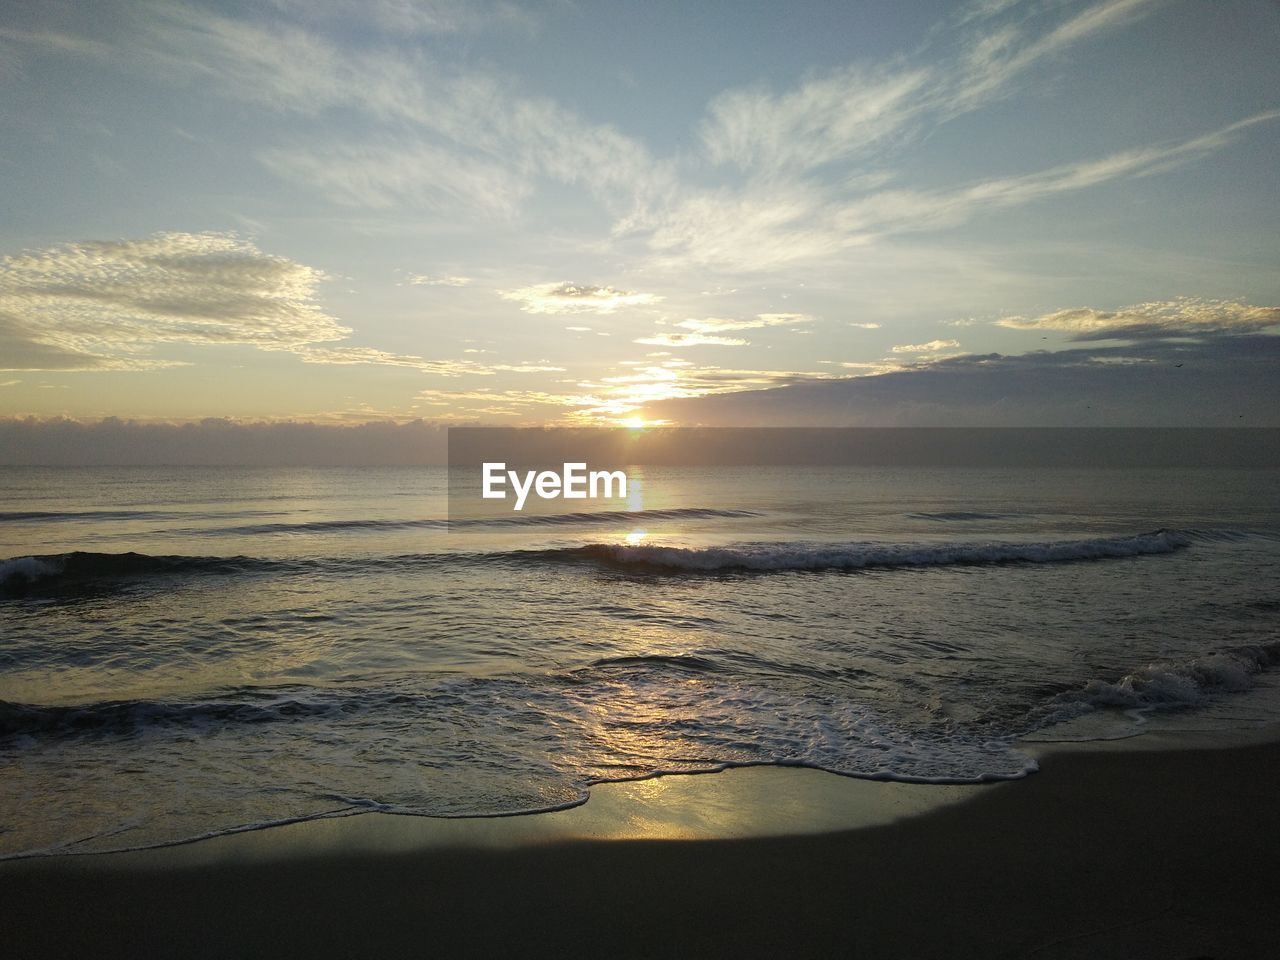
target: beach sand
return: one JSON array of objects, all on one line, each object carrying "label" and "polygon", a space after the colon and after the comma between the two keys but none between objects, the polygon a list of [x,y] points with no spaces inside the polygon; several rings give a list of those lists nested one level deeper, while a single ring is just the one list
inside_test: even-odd
[{"label": "beach sand", "polygon": [[156,851],[12,861],[0,865],[0,957],[387,957],[396,956],[809,957],[1255,958],[1280,955],[1280,911],[1276,911],[1280,847],[1275,811],[1280,784],[1280,743],[1260,743],[1216,749],[1144,739],[1126,744],[1046,750],[1039,773],[1021,781],[977,787],[929,787],[859,781],[808,770],[759,768],[597,787],[587,805],[560,813],[503,819],[446,821],[371,815],[299,824]]}]

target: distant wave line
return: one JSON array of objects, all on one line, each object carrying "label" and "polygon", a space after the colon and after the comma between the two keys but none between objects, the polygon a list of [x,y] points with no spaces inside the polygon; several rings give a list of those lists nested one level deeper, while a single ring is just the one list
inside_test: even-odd
[{"label": "distant wave line", "polygon": [[655,522],[665,520],[697,519],[749,518],[762,515],[753,511],[693,507],[629,511],[623,510],[554,514],[456,518],[390,519],[339,519],[291,523],[286,522],[215,528],[206,532],[218,535],[321,532],[334,530],[437,529],[514,526],[524,527]]},{"label": "distant wave line", "polygon": [[313,573],[406,569],[459,564],[504,564],[520,567],[532,564],[586,565],[639,574],[686,575],[838,571],[1016,564],[1048,564],[1143,557],[1174,553],[1197,543],[1226,543],[1277,539],[1271,534],[1224,530],[1159,530],[1135,535],[1051,541],[836,542],[768,542],[709,547],[685,547],[644,544],[596,543],[552,548],[469,552],[463,551],[360,557],[268,559],[245,556],[195,556],[81,552],[16,557],[0,562],[0,595],[82,589],[111,581],[172,576]]},{"label": "distant wave line", "polygon": [[698,548],[649,545],[599,544],[530,553],[546,559],[586,560],[610,567],[667,573],[778,572],[1036,563],[1056,563],[1169,554],[1191,545],[1191,537],[1178,531],[1161,530],[1132,536],[1039,542],[853,543],[777,543]]}]

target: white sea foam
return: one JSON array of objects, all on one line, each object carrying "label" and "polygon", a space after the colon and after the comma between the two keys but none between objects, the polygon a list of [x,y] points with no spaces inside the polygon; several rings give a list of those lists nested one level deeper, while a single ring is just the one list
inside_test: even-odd
[{"label": "white sea foam", "polygon": [[1087,685],[1082,695],[1083,701],[1095,707],[1160,709],[1199,705],[1216,694],[1240,692],[1253,687],[1253,676],[1275,662],[1277,650],[1260,646],[1218,651],[1183,662],[1159,662],[1146,665],[1113,682],[1095,680]]},{"label": "white sea foam", "polygon": [[31,556],[22,556],[0,562],[0,585],[26,582],[53,575],[59,572],[58,566],[52,562]]},{"label": "white sea foam", "polygon": [[[1098,711],[1120,711],[1133,723],[1146,724],[1155,714],[1194,709],[1200,713],[1228,695],[1244,693],[1254,688],[1258,674],[1265,672],[1280,662],[1280,641],[1265,644],[1227,648],[1179,660],[1154,661],[1131,671],[1114,680],[1093,679],[1080,688],[1059,694],[1028,714],[1030,725],[1042,731],[1055,728],[1072,730],[1085,723],[1086,739],[1130,736],[1142,731],[1140,727],[1125,726],[1118,735],[1114,729],[1100,735],[1086,718]],[[1052,739],[1039,731],[1030,738],[1039,740]]]},{"label": "white sea foam", "polygon": [[647,545],[599,544],[562,551],[616,564],[663,569],[713,572],[738,570],[761,571],[845,569],[1010,563],[1049,563],[1168,554],[1188,546],[1191,540],[1177,531],[1162,530],[1133,536],[1033,542],[851,543],[771,543],[699,548]]},{"label": "white sea foam", "polygon": [[[454,679],[426,685],[402,684],[396,689],[313,691],[301,702],[298,690],[255,691],[265,708],[247,710],[228,703],[113,702],[63,709],[9,704],[11,734],[5,747],[35,771],[53,762],[75,766],[77,792],[110,794],[119,802],[76,815],[84,828],[77,840],[51,849],[38,841],[45,820],[6,838],[11,855],[116,850],[161,845],[286,822],[271,811],[299,809],[299,820],[335,814],[334,810],[448,817],[502,816],[562,809],[585,801],[592,784],[760,765],[806,766],[858,778],[920,783],[974,783],[1025,777],[1036,765],[1006,737],[941,733],[901,725],[870,706],[850,699],[773,690],[720,677],[716,672],[638,659],[585,668],[571,676]],[[234,804],[225,802],[226,771],[233,769],[256,789],[236,789]],[[373,764],[353,743],[376,744]],[[119,809],[142,818],[129,825],[116,820]],[[202,817],[171,812],[204,809]],[[18,748],[18,737],[34,749]]]}]

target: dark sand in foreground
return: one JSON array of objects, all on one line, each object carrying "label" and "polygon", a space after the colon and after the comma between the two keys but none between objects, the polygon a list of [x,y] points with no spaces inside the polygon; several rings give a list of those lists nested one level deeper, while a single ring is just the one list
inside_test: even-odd
[{"label": "dark sand in foreground", "polygon": [[[1280,848],[1275,815],[1280,793],[1280,744],[1225,749],[1052,752],[1028,780],[952,793],[949,805],[917,814],[908,799],[895,821],[840,832],[727,840],[567,840],[551,831],[539,842],[537,817],[525,818],[519,842],[465,841],[476,821],[454,822],[452,838],[379,851],[364,841],[301,851],[264,838],[277,835],[341,837],[361,822],[383,821],[406,836],[416,818],[356,817],[147,853],[19,861],[0,864],[0,956],[166,957],[731,956],[1214,958],[1280,956]],[[753,770],[708,777],[676,778],[693,799],[702,789],[732,792]],[[863,785],[806,771],[772,770],[768,777],[817,776],[895,805],[895,785]]]}]

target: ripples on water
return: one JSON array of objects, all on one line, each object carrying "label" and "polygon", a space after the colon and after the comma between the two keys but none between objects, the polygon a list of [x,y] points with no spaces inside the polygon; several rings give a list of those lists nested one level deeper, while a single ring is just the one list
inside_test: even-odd
[{"label": "ripples on water", "polygon": [[1280,482],[1275,471],[900,471],[853,469],[647,472],[628,510],[448,522],[438,470],[0,470],[0,854],[111,849],[167,842],[291,819],[374,810],[454,816],[507,814],[579,803],[595,781],[759,763],[803,764],[861,777],[954,782],[1019,777],[1031,769],[1018,736],[1117,736],[1165,722],[1210,726],[1268,723],[1280,714],[1267,670],[1280,656],[1276,626],[1280,609]]}]

